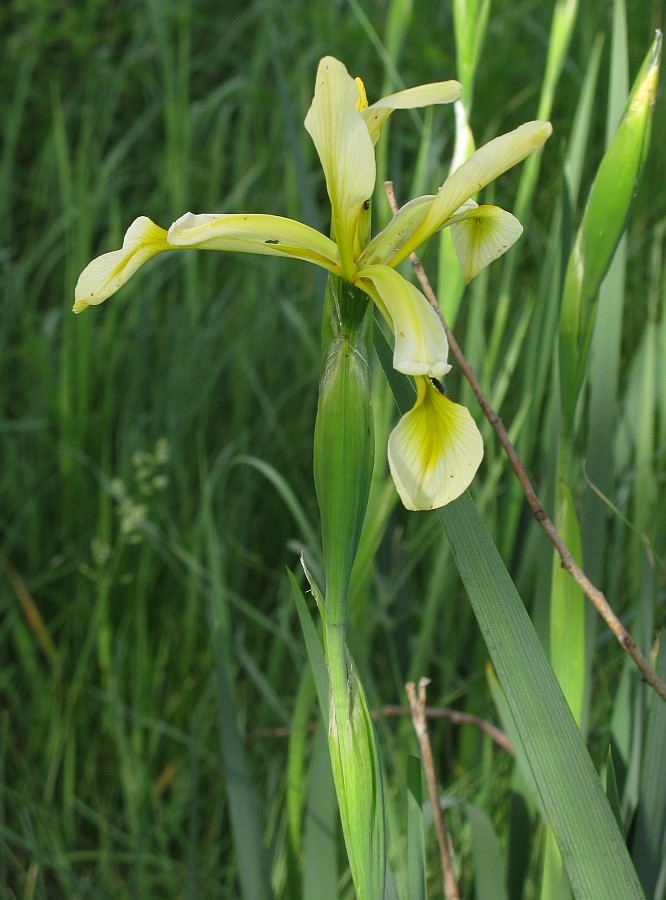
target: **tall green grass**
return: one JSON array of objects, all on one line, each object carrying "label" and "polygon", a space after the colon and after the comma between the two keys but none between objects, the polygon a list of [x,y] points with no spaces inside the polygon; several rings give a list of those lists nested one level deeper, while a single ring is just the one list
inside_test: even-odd
[{"label": "tall green grass", "polygon": [[[177,254],[150,267],[98,313],[75,318],[69,313],[76,276],[92,256],[118,245],[125,226],[141,212],[166,225],[183,211],[272,211],[328,228],[323,182],[302,120],[309,105],[317,60],[330,51],[363,76],[372,94],[457,75],[453,4],[312,4],[295,9],[278,3],[126,2],[116,8],[91,0],[60,15],[47,2],[14,0],[0,15],[7,39],[0,66],[3,137],[0,159],[0,250],[4,326],[0,331],[0,631],[1,635],[0,880],[9,897],[288,897],[353,897],[306,649],[286,568],[300,577],[300,552],[319,581],[321,562],[312,462],[323,280],[313,268],[216,254]],[[518,195],[526,231],[520,246],[460,296],[455,332],[507,425],[549,511],[555,512],[558,418],[556,372],[561,277],[595,171],[658,20],[636,1],[615,9],[606,0],[580,5],[557,67],[547,68],[555,4],[495,1],[481,49],[464,57],[475,82],[469,119],[477,144],[534,116],[547,95],[555,131],[537,177],[509,173],[496,185],[494,201],[513,209]],[[651,149],[622,248],[602,290],[569,484],[581,529],[582,560],[646,654],[655,653],[664,617],[664,473],[666,437],[664,226],[666,117],[658,101]],[[428,705],[451,707],[512,727],[487,662],[487,651],[435,515],[402,512],[387,485],[384,436],[395,412],[380,374],[375,380],[377,460],[368,521],[352,583],[350,643],[372,708],[403,702],[405,680],[429,676]],[[463,894],[496,897],[481,876],[498,845],[510,898],[546,896],[545,832],[518,746],[516,764],[476,730],[436,719],[430,732]],[[611,793],[647,897],[662,889],[663,790],[658,767],[664,712],[603,626],[587,611],[583,726],[593,761]],[[489,429],[485,463],[472,495],[547,649],[552,550],[533,521]],[[377,721],[386,779],[389,854],[398,897],[410,896],[419,827],[412,763],[417,746],[407,717]],[[433,118],[403,116],[380,166],[403,199],[442,183],[453,151],[453,116],[439,111]],[[433,831],[426,816],[424,842],[429,897],[442,894]],[[438,270],[432,247],[423,258],[431,274]]]}]

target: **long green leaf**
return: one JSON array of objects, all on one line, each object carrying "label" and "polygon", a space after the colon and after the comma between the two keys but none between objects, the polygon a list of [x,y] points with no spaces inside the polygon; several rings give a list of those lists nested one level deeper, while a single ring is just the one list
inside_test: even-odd
[{"label": "long green leaf", "polygon": [[439,512],[454,557],[515,721],[550,824],[555,834],[576,897],[604,900],[611,896],[642,897],[642,892],[628,853],[586,748],[528,616],[506,569],[469,496],[464,496]]},{"label": "long green leaf", "polygon": [[[287,572],[292,590],[292,594],[303,633],[307,652],[314,678],[319,706],[324,722],[328,723],[328,677],[323,649],[301,590],[293,574],[289,571]],[[311,579],[311,576],[303,563],[307,578]],[[317,590],[313,580],[309,580],[313,590]]]},{"label": "long green leaf", "polygon": [[[627,233],[621,238],[610,266],[599,291],[598,310],[592,337],[590,357],[587,444],[586,464],[589,481],[604,494],[612,493],[613,460],[612,443],[616,429],[619,405],[618,389],[621,366],[621,339],[627,256]],[[607,118],[607,142],[611,141],[621,117],[629,90],[626,13],[623,0],[615,0],[609,75],[610,85]],[[607,536],[608,508],[592,490],[588,489],[584,497],[582,517],[582,541],[586,572],[594,583],[598,583],[602,576]],[[594,635],[594,625],[588,634],[588,656],[591,652]]]},{"label": "long green leaf", "polygon": [[[586,679],[585,650],[585,606],[583,591],[563,568],[558,554],[553,550],[550,616],[550,661],[575,719],[580,726],[582,721]],[[556,490],[556,527],[580,565],[582,559],[580,533],[573,498],[567,484],[561,479]]]}]

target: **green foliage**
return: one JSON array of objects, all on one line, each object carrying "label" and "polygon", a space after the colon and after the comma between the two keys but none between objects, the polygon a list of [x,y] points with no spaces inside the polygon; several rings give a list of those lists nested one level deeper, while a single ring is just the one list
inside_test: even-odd
[{"label": "green foliage", "polygon": [[[312,467],[324,281],[313,268],[219,254],[180,254],[158,261],[104,308],[76,319],[69,313],[77,274],[93,255],[115,246],[131,217],[145,212],[166,225],[183,211],[262,211],[295,216],[326,230],[324,185],[303,124],[319,56],[331,51],[364,77],[371,94],[457,74],[453,4],[359,5],[126,1],[55,6],[43,0],[13,0],[2,7],[0,206],[3,328],[0,332],[0,630],[0,882],[9,897],[353,897],[314,689],[323,690],[316,606],[298,562],[302,549],[315,583],[325,581]],[[619,58],[636,74],[652,40],[642,3],[617,4],[611,42],[611,3],[570,4],[496,1],[491,7],[480,51],[463,22],[457,29],[474,89],[469,121],[478,145],[549,107],[555,134],[538,162],[498,182],[494,200],[514,210],[518,190],[525,234],[513,254],[470,284],[457,307],[456,334],[504,420],[549,512],[555,509],[559,417],[557,333],[564,271],[606,144],[606,96],[612,81],[608,134],[618,128]],[[502,855],[510,900],[538,896],[543,882],[543,818],[527,750],[518,744],[510,701],[484,669],[500,624],[478,626],[436,516],[404,513],[386,486],[385,433],[396,412],[379,371],[372,384],[377,446],[369,509],[351,582],[348,639],[371,711],[404,701],[404,681],[429,676],[428,703],[501,722],[515,743],[515,761],[471,727],[434,719],[429,726],[463,896],[488,890],[479,871]],[[567,471],[568,492],[579,522],[583,562],[649,656],[664,615],[664,480],[666,421],[664,278],[666,219],[664,103],[657,99],[651,150],[631,213],[620,268],[611,267],[598,302]],[[663,884],[663,806],[658,805],[663,756],[663,711],[602,624],[587,612],[583,724],[593,765],[601,772],[613,750],[606,784],[648,898]],[[472,489],[477,507],[546,649],[551,646],[548,617],[552,556],[489,429],[485,430],[486,462]],[[412,725],[402,716],[375,723],[385,782],[389,886],[402,899],[426,877],[430,897],[442,893],[430,816],[419,817]],[[391,131],[382,170],[403,196],[441,184],[453,153],[454,115],[438,111],[430,122],[416,114]],[[522,686],[542,719],[532,640]],[[430,249],[423,258],[431,275],[438,267]],[[486,605],[503,603],[488,583]]]}]

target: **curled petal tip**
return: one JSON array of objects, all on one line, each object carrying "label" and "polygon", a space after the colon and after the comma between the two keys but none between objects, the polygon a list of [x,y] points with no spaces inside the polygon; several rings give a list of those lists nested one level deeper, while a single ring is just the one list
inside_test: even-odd
[{"label": "curled petal tip", "polygon": [[134,221],[125,235],[121,249],[109,252],[91,261],[80,275],[75,288],[75,301],[73,310],[76,314],[91,305],[99,304],[111,296],[151,257],[170,248],[167,241],[167,232],[153,222],[148,217],[142,216]]}]

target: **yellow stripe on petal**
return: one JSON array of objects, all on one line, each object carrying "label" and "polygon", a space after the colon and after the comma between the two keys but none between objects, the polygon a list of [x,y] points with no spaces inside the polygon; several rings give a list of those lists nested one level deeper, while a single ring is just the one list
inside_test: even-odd
[{"label": "yellow stripe on petal", "polygon": [[241,252],[264,255],[299,258],[311,262],[337,274],[341,274],[338,248],[332,240],[314,229],[298,221],[278,216],[259,214],[193,214],[188,212],[173,223],[168,232],[168,240],[171,247]]},{"label": "yellow stripe on petal", "polygon": [[393,269],[386,266],[369,266],[358,273],[355,283],[373,299],[394,333],[394,350],[393,365],[395,369],[409,375],[427,375],[437,378],[446,374],[452,368],[448,363],[448,343],[444,329],[435,311],[421,292]]},{"label": "yellow stripe on petal", "polygon": [[104,254],[90,262],[81,274],[75,288],[75,302],[72,311],[79,313],[91,305],[100,304],[114,293],[147,261],[154,256],[171,248],[167,242],[167,231],[152,222],[147,216],[136,218],[125,235],[121,249]]},{"label": "yellow stripe on petal", "polygon": [[492,205],[477,206],[473,201],[468,201],[468,208],[458,213],[449,221],[454,245],[465,283],[469,282],[483,269],[506,252],[518,239],[524,230],[517,218],[507,211]]},{"label": "yellow stripe on petal", "polygon": [[368,132],[357,106],[360,98],[359,88],[342,63],[332,57],[325,57],[319,63],[313,100],[305,120],[305,126],[313,140],[323,169],[332,210],[332,221],[334,236],[339,249],[343,275],[350,282],[354,273],[354,249],[358,224],[364,203],[370,199],[374,190],[376,175],[374,151]]},{"label": "yellow stripe on petal", "polygon": [[480,465],[483,455],[482,438],[472,416],[466,408],[448,399],[426,378],[417,378],[417,400],[412,410],[403,416],[389,437],[388,448],[389,466],[399,495],[406,508],[412,510],[425,510],[439,508],[459,497],[471,483]]},{"label": "yellow stripe on petal", "polygon": [[359,269],[370,265],[381,264],[388,264],[417,226],[422,220],[434,199],[434,195],[428,195],[415,198],[404,205],[394,216],[385,228],[371,240],[356,262]]},{"label": "yellow stripe on petal", "polygon": [[450,175],[441,187],[423,220],[391,264],[396,265],[404,259],[430,236],[442,227],[462,204],[491,182],[542,146],[553,131],[549,122],[534,121],[525,124],[516,129],[493,140],[474,152],[471,157]]},{"label": "yellow stripe on petal", "polygon": [[459,97],[461,92],[461,86],[459,82],[452,80],[444,82],[440,82],[421,85],[395,93],[381,99],[367,108],[360,111],[367,126],[373,145],[376,145],[379,139],[382,124],[395,109],[403,109],[420,108],[428,106],[455,102]]}]

